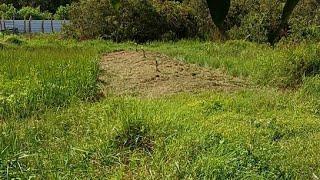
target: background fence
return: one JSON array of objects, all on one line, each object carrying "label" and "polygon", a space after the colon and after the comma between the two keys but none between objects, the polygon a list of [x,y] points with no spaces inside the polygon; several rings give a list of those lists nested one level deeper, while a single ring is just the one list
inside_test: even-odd
[{"label": "background fence", "polygon": [[61,32],[62,28],[64,24],[68,24],[71,22],[67,20],[0,20],[0,31],[4,31],[8,30],[10,31],[22,33],[46,33]]}]

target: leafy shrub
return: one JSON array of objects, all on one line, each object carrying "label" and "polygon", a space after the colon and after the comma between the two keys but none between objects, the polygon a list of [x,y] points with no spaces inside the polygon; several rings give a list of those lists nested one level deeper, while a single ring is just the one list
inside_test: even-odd
[{"label": "leafy shrub", "polygon": [[55,14],[54,17],[56,20],[60,20],[69,19],[69,13],[70,5],[65,5],[67,6],[61,6],[57,8],[59,9],[57,9]]},{"label": "leafy shrub", "polygon": [[281,14],[283,6],[279,1],[272,1],[268,0],[256,1],[248,0],[250,1],[241,1],[239,0],[234,2],[233,6],[232,6],[226,22],[227,25],[230,30],[229,32],[232,39],[245,39],[250,41],[259,42],[268,42],[269,38],[270,32],[275,32],[277,28],[277,22],[278,18]]},{"label": "leafy shrub", "polygon": [[[284,6],[284,1],[272,0],[262,0],[258,1],[254,0],[232,0],[231,7],[225,23],[226,29],[228,29],[229,33],[231,39],[244,39],[256,42],[268,42],[273,32],[275,32]],[[316,0],[304,0],[299,3],[290,20],[286,30],[281,34],[289,41],[301,41],[307,39],[307,40],[318,41],[320,37],[319,29],[320,23],[320,7],[319,3],[317,4]],[[197,16],[206,21],[201,23],[201,29],[202,29],[211,36],[217,33],[213,26],[211,19],[207,19],[209,13],[205,11],[206,7],[202,0],[186,0],[183,2],[194,8]]]},{"label": "leafy shrub", "polygon": [[313,1],[309,0],[307,1],[302,1],[302,4],[299,6],[297,8],[293,15],[293,18],[290,19],[290,32],[288,36],[287,40],[295,42],[299,42],[304,40],[313,41],[317,42],[320,41],[320,3],[317,4],[316,1]]},{"label": "leafy shrub", "polygon": [[[231,30],[232,38],[237,39],[246,39],[257,42],[268,42],[269,39],[276,30],[284,4],[283,2],[274,0],[250,1],[243,1],[237,0],[230,11],[234,13],[230,14],[228,19],[237,19],[233,16],[241,17],[235,22],[231,21],[227,22]],[[307,37],[314,37],[318,34],[308,29],[311,27],[318,26],[320,25],[319,14],[319,9],[313,0],[307,0],[305,1],[301,1],[294,12],[291,18],[287,27],[282,33],[283,36],[296,41],[304,39]],[[241,7],[239,11],[233,7],[236,6]]]},{"label": "leafy shrub", "polygon": [[9,19],[7,18],[12,18],[16,13],[17,10],[16,9],[12,4],[7,4],[9,5],[2,3],[4,4],[0,4],[0,18],[5,17],[3,18]]},{"label": "leafy shrub", "polygon": [[47,11],[41,13],[41,18],[44,19],[49,20],[47,19],[52,19],[53,15],[53,14]]},{"label": "leafy shrub", "polygon": [[191,7],[188,6],[179,2],[169,1],[165,1],[165,2],[159,5],[159,14],[162,15],[165,21],[165,27],[161,28],[165,28],[165,32],[164,36],[167,37],[164,39],[179,39],[191,37],[195,37],[197,36],[199,31],[198,26],[198,19],[195,15],[194,12]]},{"label": "leafy shrub", "polygon": [[305,40],[317,42],[320,38],[320,16],[319,18],[320,10],[320,4],[313,0],[307,0],[305,1],[301,1],[299,6],[298,6],[294,12],[292,17],[289,22],[287,29],[287,31],[283,32],[286,38],[283,39],[283,41],[288,42],[301,42]]},{"label": "leafy shrub", "polygon": [[210,15],[209,9],[208,9],[206,0],[184,0],[183,3],[186,6],[193,10],[193,14],[197,17],[198,32],[198,36],[202,38],[211,38],[216,31],[217,31],[215,28],[211,18],[209,15]]},{"label": "leafy shrub", "polygon": [[118,23],[115,32],[112,33],[114,39],[118,41],[131,40],[138,42],[143,42],[147,41],[160,39],[160,38],[163,33],[163,20],[159,12],[157,12],[156,8],[152,5],[150,1],[142,0],[144,1],[136,0],[130,0],[128,1],[123,1],[119,9],[117,20]]},{"label": "leafy shrub", "polygon": [[29,18],[31,15],[33,19],[42,19],[43,17],[43,15],[40,10],[40,7],[35,8],[27,6],[28,7],[25,7],[21,8],[18,12],[18,14],[21,19],[28,18]]},{"label": "leafy shrub", "polygon": [[143,1],[137,0],[121,1],[119,8],[114,8],[111,4],[110,0],[94,0],[84,1],[84,0],[74,4],[70,7],[70,17],[72,24],[66,28],[65,33],[81,39],[95,38],[100,37],[117,41],[123,41],[132,40],[138,42],[143,42],[155,40],[160,40],[166,37],[169,39],[177,39],[193,37],[197,36],[199,31],[197,24],[197,19],[192,9],[184,4],[172,2],[159,3],[155,1]]},{"label": "leafy shrub", "polygon": [[265,22],[265,18],[261,18],[261,15],[260,15],[253,13],[254,14],[249,14],[243,18],[242,23],[240,27],[231,29],[229,33],[230,33],[231,37],[235,39],[244,39],[252,41],[263,42],[267,42],[268,39],[267,38],[268,31],[267,30],[264,26]]},{"label": "leafy shrub", "polygon": [[41,12],[40,7],[35,8],[29,6],[23,7],[19,10],[17,12],[17,9],[11,4],[0,4],[0,18],[4,17],[6,19],[14,19],[12,18],[19,19],[28,19],[31,15],[32,17],[32,18],[37,20],[44,19],[49,19],[53,16],[52,15],[50,12],[46,11]]},{"label": "leafy shrub", "polygon": [[115,11],[110,2],[110,0],[83,0],[79,2],[72,4],[70,8],[70,13],[71,25],[66,27],[64,33],[68,35],[72,35],[74,37],[82,39],[90,39],[99,37],[104,36],[110,36],[115,30],[116,26],[116,22]]}]

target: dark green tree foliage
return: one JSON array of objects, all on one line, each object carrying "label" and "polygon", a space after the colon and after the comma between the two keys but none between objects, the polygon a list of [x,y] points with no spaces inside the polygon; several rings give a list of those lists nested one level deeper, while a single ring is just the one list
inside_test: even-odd
[{"label": "dark green tree foliage", "polygon": [[28,7],[24,7],[20,9],[17,13],[17,14],[16,18],[21,19],[28,19],[31,15],[32,17],[32,19],[38,19],[36,20],[43,19],[43,12],[42,14],[39,7],[37,8]]},{"label": "dark green tree foliage", "polygon": [[69,15],[70,5],[65,5],[67,6],[62,6],[58,7],[54,16],[54,17],[56,20],[60,20],[69,19]]},{"label": "dark green tree foliage", "polygon": [[[209,7],[212,19],[215,24],[218,28],[220,32],[223,37],[226,37],[225,30],[224,26],[223,25],[224,21],[227,17],[230,6],[230,0],[207,0],[208,7]],[[281,16],[281,19],[277,29],[275,32],[270,32],[270,37],[269,39],[270,43],[274,43],[280,39],[281,37],[281,33],[287,25],[290,17],[293,11],[297,5],[300,0],[287,0]]]},{"label": "dark green tree foliage", "polygon": [[117,13],[117,21],[119,25],[116,30],[113,34],[115,40],[118,41],[129,40],[133,40],[137,42],[142,42],[156,40],[160,38],[163,33],[161,30],[164,22],[163,18],[149,0],[135,0],[133,1],[122,1],[118,12]]},{"label": "dark green tree foliage", "polygon": [[230,0],[207,0],[207,2],[210,12],[212,19],[215,24],[219,30],[222,35],[223,36],[225,37],[226,36],[225,31],[225,29],[223,25],[225,19],[228,14],[230,7]]},{"label": "dark green tree foliage", "polygon": [[65,28],[65,32],[66,36],[72,36],[81,39],[87,39],[98,38],[111,39],[115,41],[134,41],[140,43],[156,40],[177,40],[181,39],[194,38],[198,37],[199,29],[197,17],[193,9],[179,2],[168,1],[160,2],[148,0],[82,0],[78,3],[72,4],[70,10],[70,19],[72,23],[70,26]]},{"label": "dark green tree foliage", "polygon": [[12,18],[17,12],[17,10],[10,4],[1,4],[0,2],[0,18]]},{"label": "dark green tree foliage", "polygon": [[62,5],[65,6],[66,4],[70,4],[73,2],[79,1],[77,0],[0,0],[0,4],[4,3],[7,4],[12,4],[18,9],[22,8],[23,6],[40,7],[41,11],[49,11],[52,13],[54,13],[58,7]]}]

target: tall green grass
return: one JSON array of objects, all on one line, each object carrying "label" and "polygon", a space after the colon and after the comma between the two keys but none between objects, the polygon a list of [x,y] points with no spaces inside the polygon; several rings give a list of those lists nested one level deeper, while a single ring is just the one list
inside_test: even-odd
[{"label": "tall green grass", "polygon": [[302,85],[304,76],[312,76],[320,73],[320,44],[301,44],[284,46],[286,45],[280,45],[277,47],[273,47],[263,44],[258,44],[242,41],[229,41],[225,43],[218,43],[195,41],[180,41],[180,42],[168,44],[169,43],[153,43],[149,46],[146,46],[147,49],[154,51],[160,51],[185,62],[197,64],[216,69],[220,69],[231,75],[246,78],[252,81],[256,84],[266,86],[291,88]]},{"label": "tall green grass", "polygon": [[15,37],[9,37],[1,51],[0,62],[1,96],[0,117],[4,118],[11,117],[19,118],[28,116],[38,111],[42,111],[49,107],[63,107],[70,103],[73,99],[91,99],[97,91],[97,84],[96,80],[99,72],[98,64],[101,54],[115,50],[131,50],[142,49],[160,52],[167,54],[179,60],[201,65],[216,69],[220,69],[231,75],[245,78],[257,85],[285,88],[294,88],[303,86],[305,78],[313,77],[319,74],[320,66],[320,44],[315,44],[283,45],[273,48],[266,45],[262,45],[241,41],[231,41],[224,43],[216,43],[196,41],[182,41],[173,43],[163,42],[155,42],[144,45],[136,45],[130,42],[121,44],[96,40],[97,41],[89,41],[79,42],[72,40],[61,40],[56,36],[37,36],[29,40],[25,38],[19,39]]},{"label": "tall green grass", "polygon": [[74,104],[70,108],[57,112],[48,111],[40,117],[41,121],[33,118],[23,121],[13,120],[0,125],[1,136],[0,141],[0,177],[9,178],[19,177],[24,179],[31,177],[50,179],[96,178],[119,179],[187,179],[309,179],[320,174],[319,143],[320,128],[319,117],[303,103],[289,94],[270,90],[249,90],[240,92],[203,93],[198,95],[184,94],[156,99],[146,99],[110,97],[102,102],[93,104]]},{"label": "tall green grass", "polygon": [[[0,179],[28,178],[45,179],[84,179],[88,178],[129,179],[193,179],[310,179],[320,177],[320,140],[320,110],[319,44],[304,44],[273,47],[240,41],[233,41],[222,43],[202,42],[198,41],[158,42],[138,46],[130,42],[121,44],[96,40],[80,42],[69,40],[60,40],[54,36],[37,36],[29,40],[20,36],[21,44],[13,40],[1,42],[0,59]],[[250,87],[234,92],[206,92],[199,94],[180,94],[152,99],[108,96],[102,101],[91,103],[86,102],[95,96],[98,90],[97,77],[99,73],[98,62],[103,53],[115,50],[134,50],[137,48],[165,53],[179,60],[204,66],[221,69],[229,74],[245,78],[258,86],[254,88]],[[279,87],[296,87],[290,91],[279,90]]]},{"label": "tall green grass", "polygon": [[5,49],[1,50],[0,57],[0,119],[11,117],[16,118],[23,118],[52,107],[64,107],[72,101],[76,99],[84,100],[93,98],[96,94],[98,89],[96,80],[99,72],[98,65],[99,56],[94,51],[82,48],[54,47],[42,47],[18,46],[8,45]]}]

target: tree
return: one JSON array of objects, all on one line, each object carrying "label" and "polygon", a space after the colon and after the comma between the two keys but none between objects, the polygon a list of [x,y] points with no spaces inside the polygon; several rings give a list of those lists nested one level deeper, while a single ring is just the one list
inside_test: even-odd
[{"label": "tree", "polygon": [[62,20],[69,19],[69,15],[70,5],[65,5],[67,6],[60,6],[57,10],[54,16],[55,19],[58,20]]},{"label": "tree", "polygon": [[22,8],[18,11],[18,15],[19,15],[21,19],[26,19],[30,17],[31,15],[33,19],[42,19],[42,14],[40,10],[40,7],[35,8],[27,6],[28,7],[24,7]]},{"label": "tree", "polygon": [[230,7],[230,0],[207,0],[207,3],[210,11],[211,17],[214,23],[217,27],[223,39],[227,38],[226,30],[223,25],[224,23],[224,21],[228,14]]},{"label": "tree", "polygon": [[300,0],[287,0],[284,8],[282,14],[280,22],[276,30],[272,35],[272,31],[270,35],[269,42],[273,44],[278,41],[280,40],[281,36],[281,31],[282,31],[288,26],[288,22],[290,17]]},{"label": "tree", "polygon": [[2,18],[2,17],[10,19],[11,17],[12,19],[13,15],[14,17],[17,11],[12,4],[0,4],[0,18]]},{"label": "tree", "polygon": [[1,3],[12,4],[15,8],[19,9],[25,6],[28,6],[36,8],[36,7],[40,7],[41,11],[48,11],[52,13],[54,13],[57,9],[58,7],[62,5],[64,6],[73,2],[77,2],[79,0],[0,0],[0,5]]},{"label": "tree", "polygon": [[[219,30],[220,34],[222,35],[223,39],[227,38],[226,30],[223,25],[224,21],[227,17],[230,6],[230,0],[207,0],[207,2],[210,12],[213,21]],[[293,11],[299,2],[301,0],[287,0],[281,16],[281,19],[279,23],[278,27],[274,33],[273,31],[269,38],[270,43],[274,43],[279,40],[280,40],[281,36],[281,32],[287,25],[290,17]],[[316,0],[319,2],[320,0]]]}]

